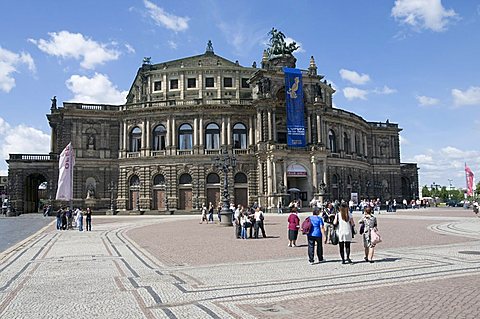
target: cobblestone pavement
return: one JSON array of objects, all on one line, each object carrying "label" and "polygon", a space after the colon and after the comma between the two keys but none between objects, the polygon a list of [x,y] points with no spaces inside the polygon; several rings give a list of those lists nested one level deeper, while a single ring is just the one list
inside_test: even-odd
[{"label": "cobblestone pavement", "polygon": [[4,217],[0,213],[0,252],[3,251],[26,238],[35,233],[50,223],[54,219],[51,217],[43,217],[43,214],[37,214],[21,215],[17,217]]},{"label": "cobblestone pavement", "polygon": [[325,245],[326,262],[310,265],[306,258],[306,247],[286,247],[286,215],[267,215],[267,239],[238,240],[233,238],[233,230],[215,225],[198,225],[198,216],[124,217],[95,217],[92,232],[56,231],[51,228],[32,237],[22,247],[3,254],[0,259],[0,318],[284,318],[344,317],[367,318],[477,318],[480,311],[480,218],[456,215],[441,209],[427,209],[428,214],[410,213],[383,214],[379,216],[379,227],[385,241],[378,245],[374,264],[362,262],[361,243],[352,244],[354,265],[341,265],[336,246]]}]

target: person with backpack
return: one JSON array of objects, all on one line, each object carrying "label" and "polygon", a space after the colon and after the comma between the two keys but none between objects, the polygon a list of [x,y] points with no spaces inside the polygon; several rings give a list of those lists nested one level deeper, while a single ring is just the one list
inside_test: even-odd
[{"label": "person with backpack", "polygon": [[[337,226],[337,232],[339,240],[340,254],[342,260],[342,264],[351,263],[350,254],[350,246],[353,236],[352,231],[352,227],[354,224],[353,218],[349,212],[349,206],[344,201],[340,206],[340,212],[336,214],[333,224]],[[346,253],[346,259],[345,256],[345,251]]]},{"label": "person with backpack", "polygon": [[318,208],[319,207],[315,207],[313,211],[313,215],[308,217],[310,221],[311,226],[309,231],[307,235],[308,243],[308,255],[310,264],[313,265],[314,263],[314,259],[315,243],[316,245],[316,251],[319,262],[323,262],[323,252],[322,239],[325,235],[324,223],[322,218],[318,216],[320,212]]}]

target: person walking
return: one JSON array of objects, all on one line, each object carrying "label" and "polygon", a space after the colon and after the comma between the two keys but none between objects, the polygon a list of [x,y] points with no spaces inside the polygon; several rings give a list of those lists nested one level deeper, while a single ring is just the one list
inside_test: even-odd
[{"label": "person walking", "polygon": [[[337,226],[337,231],[339,239],[339,243],[340,255],[342,260],[342,264],[351,263],[350,254],[350,246],[352,239],[352,226],[354,226],[353,218],[349,212],[349,206],[345,203],[341,203],[340,208],[340,212],[336,214],[333,224]],[[346,252],[346,258],[344,257]]]},{"label": "person walking", "polygon": [[82,210],[78,209],[77,210],[76,221],[78,228],[79,231],[83,231],[83,214]]},{"label": "person walking", "polygon": [[298,213],[296,208],[292,208],[290,214],[288,218],[288,236],[289,242],[288,247],[296,247],[296,241],[298,236],[298,232],[300,227],[300,220],[298,216]]},{"label": "person walking", "polygon": [[333,226],[333,221],[335,217],[335,208],[333,204],[334,203],[329,202],[326,209],[324,210],[322,215],[324,223],[326,230],[324,238],[324,242],[326,245],[329,239],[331,243],[331,238],[329,238],[329,235]]},{"label": "person walking", "polygon": [[87,208],[86,211],[86,231],[91,231],[91,225],[92,213],[90,208]]},{"label": "person walking", "polygon": [[242,227],[241,230],[241,238],[243,239],[247,239],[247,228],[251,227],[250,226],[250,219],[249,219],[247,214],[245,214],[242,210],[240,217],[240,222]]},{"label": "person walking", "polygon": [[310,216],[311,227],[309,232],[307,236],[308,242],[308,255],[310,264],[314,265],[314,259],[315,243],[317,247],[316,249],[317,255],[319,262],[323,262],[323,253],[322,240],[322,236],[325,237],[325,232],[323,219],[319,215],[319,208],[314,208],[312,217]]},{"label": "person walking", "polygon": [[214,211],[214,207],[211,201],[209,204],[208,217],[207,225],[210,222],[214,223],[213,215]]},{"label": "person walking", "polygon": [[205,205],[206,204],[202,204],[201,213],[201,220],[200,224],[203,224],[204,221],[207,221],[208,224],[207,215],[207,209]]},{"label": "person walking", "polygon": [[57,230],[61,230],[62,224],[62,208],[60,208],[56,213],[56,228]]},{"label": "person walking", "polygon": [[375,244],[372,243],[371,238],[371,232],[377,225],[377,221],[376,217],[372,215],[372,210],[370,207],[366,207],[363,218],[359,222],[359,224],[363,224],[363,238],[363,242],[365,250],[365,255],[364,260],[368,262],[373,263],[373,259]]}]

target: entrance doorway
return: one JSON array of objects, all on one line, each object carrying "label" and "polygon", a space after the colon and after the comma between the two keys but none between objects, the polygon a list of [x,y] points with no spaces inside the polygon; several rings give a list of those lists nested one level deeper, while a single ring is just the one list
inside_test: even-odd
[{"label": "entrance doorway", "polygon": [[192,202],[192,189],[180,189],[179,192],[179,209],[182,210],[191,210],[193,209]]},{"label": "entrance doorway", "polygon": [[24,192],[25,195],[23,213],[32,213],[37,212],[41,209],[41,205],[46,204],[49,199],[48,190],[49,189],[48,185],[47,180],[43,175],[38,173],[34,173],[26,177]]}]

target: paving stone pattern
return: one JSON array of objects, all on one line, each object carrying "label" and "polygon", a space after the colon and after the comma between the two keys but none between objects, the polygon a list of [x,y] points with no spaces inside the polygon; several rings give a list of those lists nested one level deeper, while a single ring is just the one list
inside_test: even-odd
[{"label": "paving stone pattern", "polygon": [[199,225],[197,216],[175,216],[97,217],[91,232],[47,230],[32,237],[20,247],[0,256],[0,318],[295,318],[347,317],[359,318],[477,318],[480,311],[479,295],[480,289],[480,218],[453,215],[444,209],[427,209],[427,213],[391,214],[379,216],[379,224],[384,240],[377,248],[375,264],[362,262],[363,255],[360,243],[353,243],[353,265],[341,265],[336,246],[325,245],[325,262],[311,265],[307,262],[306,247],[289,248],[286,244],[286,216],[267,215],[267,239],[236,240],[233,236],[233,230],[216,225]]}]

